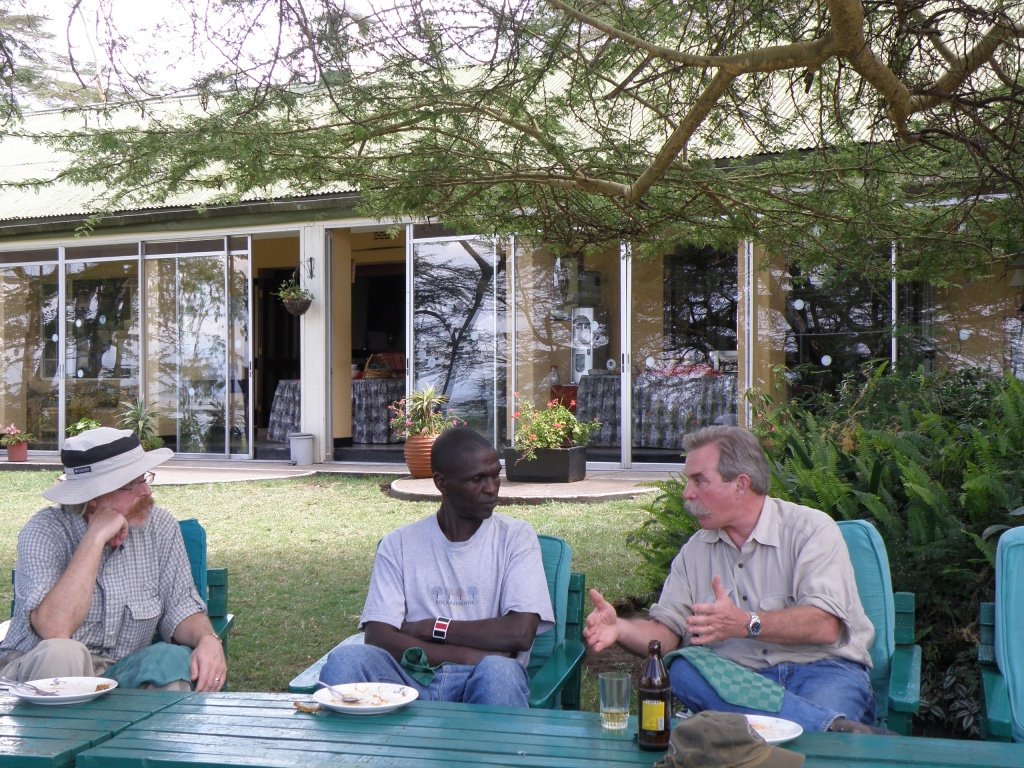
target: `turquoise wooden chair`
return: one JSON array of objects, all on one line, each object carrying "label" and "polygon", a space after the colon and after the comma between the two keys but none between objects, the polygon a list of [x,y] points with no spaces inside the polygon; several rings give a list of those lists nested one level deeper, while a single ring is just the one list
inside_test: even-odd
[{"label": "turquoise wooden chair", "polygon": [[908,592],[893,593],[888,559],[883,540],[873,525],[862,519],[838,522],[849,551],[862,604],[875,629],[875,636],[870,652],[873,664],[871,679],[875,694],[877,724],[904,735],[910,735],[913,716],[920,708],[921,647],[914,643],[915,595]]},{"label": "turquoise wooden chair", "polygon": [[[548,632],[537,636],[531,651],[528,673],[530,680],[529,706],[535,708],[550,708],[579,709],[583,659],[585,651],[582,635],[584,620],[585,576],[571,571],[571,549],[565,541],[557,537],[542,535],[539,537],[545,573],[555,618],[555,627]],[[290,681],[288,692],[303,694],[313,693],[318,686],[319,673],[327,658],[327,653]],[[348,637],[345,642],[360,642],[361,635]]]},{"label": "turquoise wooden chair", "polygon": [[1024,630],[1024,594],[1021,586],[1024,582],[1024,526],[1006,530],[1001,536],[997,546],[995,584],[995,602],[983,603],[980,607],[978,658],[982,685],[982,709],[980,721],[981,737],[986,740],[1024,742],[1024,657],[1020,652]]},{"label": "turquoise wooden chair", "polygon": [[208,615],[214,630],[220,638],[226,654],[229,634],[234,622],[234,615],[228,612],[228,572],[226,568],[209,568],[207,561],[207,544],[205,528],[194,518],[179,521],[195,585],[202,599],[206,602]]},{"label": "turquoise wooden chair", "polygon": [[[228,574],[226,568],[208,568],[206,531],[196,519],[179,520],[180,529],[182,533],[193,579],[197,590],[206,604],[209,617],[214,630],[220,638],[226,653],[229,634],[234,622],[234,616],[228,612]],[[0,640],[5,636],[9,621],[0,624]],[[13,584],[17,574],[12,570],[11,575]],[[11,610],[12,616],[14,611],[14,602],[12,598]]]}]

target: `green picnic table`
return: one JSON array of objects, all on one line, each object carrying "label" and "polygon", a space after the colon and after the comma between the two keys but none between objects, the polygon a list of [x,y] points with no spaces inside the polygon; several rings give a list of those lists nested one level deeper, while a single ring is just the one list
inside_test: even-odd
[{"label": "green picnic table", "polygon": [[[265,768],[293,766],[416,766],[420,768],[468,768],[480,765],[543,768],[651,766],[660,754],[640,751],[634,742],[635,717],[626,731],[603,731],[597,713],[538,709],[515,709],[420,701],[386,714],[357,716],[326,712],[305,714],[292,707],[295,700],[309,701],[308,697],[291,694],[231,692],[193,695],[138,721],[109,740],[78,755],[77,768],[126,768],[247,766]],[[807,756],[805,768],[905,768],[909,766],[1017,768],[1024,764],[1024,745],[897,736],[808,733],[785,745]]]},{"label": "green picnic table", "polygon": [[0,697],[0,768],[56,768],[74,765],[77,753],[103,742],[154,712],[191,695],[187,692],[181,693],[117,689],[94,700],[78,704],[54,706],[42,706],[23,702],[8,693]]}]

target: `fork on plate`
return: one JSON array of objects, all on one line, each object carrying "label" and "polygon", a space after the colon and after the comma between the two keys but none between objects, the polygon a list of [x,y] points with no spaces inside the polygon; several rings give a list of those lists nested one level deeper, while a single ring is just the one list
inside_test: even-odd
[{"label": "fork on plate", "polygon": [[22,682],[0,676],[0,685],[5,685],[11,688],[21,688],[42,696],[57,696],[59,692],[53,691],[45,690],[27,682]]}]

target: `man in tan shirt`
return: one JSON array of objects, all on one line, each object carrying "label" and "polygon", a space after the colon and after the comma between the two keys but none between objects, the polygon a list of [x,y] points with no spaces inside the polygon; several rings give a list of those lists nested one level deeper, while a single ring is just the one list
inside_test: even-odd
[{"label": "man in tan shirt", "polygon": [[799,723],[806,730],[875,733],[874,698],[869,676],[873,627],[862,608],[846,544],[835,522],[823,512],[767,496],[769,477],[767,459],[755,436],[740,427],[708,427],[685,437],[685,505],[701,526],[675,557],[660,597],[645,620],[623,620],[595,588],[589,592],[596,609],[588,617],[584,633],[589,646],[597,653],[616,643],[636,653],[645,654],[649,640],[658,639],[666,652],[682,647],[702,646],[782,686],[781,703],[766,711],[727,702],[686,657],[675,657],[669,671],[674,694],[690,711],[712,710],[772,715]]}]

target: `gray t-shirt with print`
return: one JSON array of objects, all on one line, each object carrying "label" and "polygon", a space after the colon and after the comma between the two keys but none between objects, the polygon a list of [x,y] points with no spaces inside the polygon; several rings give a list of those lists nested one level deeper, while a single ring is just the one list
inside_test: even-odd
[{"label": "gray t-shirt with print", "polygon": [[[535,613],[540,617],[537,634],[550,631],[554,621],[538,538],[532,527],[526,522],[496,514],[483,521],[477,532],[466,542],[451,542],[443,534],[434,515],[403,527],[385,536],[378,547],[360,626],[372,621],[400,628],[403,622],[445,616],[455,621],[477,620],[503,616],[510,612]],[[517,655],[517,661],[526,668],[529,660],[529,650]]]}]

